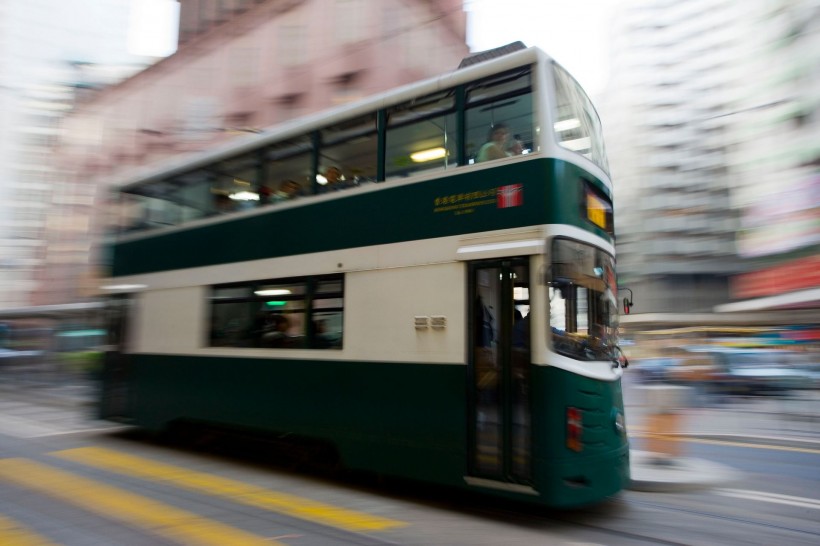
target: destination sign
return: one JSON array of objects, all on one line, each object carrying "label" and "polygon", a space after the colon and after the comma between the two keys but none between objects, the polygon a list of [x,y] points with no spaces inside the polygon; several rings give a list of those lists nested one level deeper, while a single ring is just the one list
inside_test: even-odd
[{"label": "destination sign", "polygon": [[590,191],[586,191],[586,205],[587,217],[592,223],[605,230],[609,231],[610,227],[608,224],[608,217],[611,218],[612,212],[611,205]]}]

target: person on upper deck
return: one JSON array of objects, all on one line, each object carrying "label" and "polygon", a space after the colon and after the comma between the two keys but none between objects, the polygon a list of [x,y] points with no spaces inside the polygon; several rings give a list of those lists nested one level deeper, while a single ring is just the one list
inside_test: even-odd
[{"label": "person on upper deck", "polygon": [[295,180],[287,179],[280,183],[279,189],[271,195],[270,200],[273,203],[291,200],[299,196],[301,192],[301,186]]},{"label": "person on upper deck", "polygon": [[524,152],[524,147],[522,141],[515,135],[508,145],[507,150],[507,156],[515,156],[520,155]]},{"label": "person on upper deck", "polygon": [[231,199],[229,195],[225,193],[214,193],[214,208],[216,214],[223,214],[230,213],[236,211],[236,206],[235,202]]},{"label": "person on upper deck", "polygon": [[337,166],[329,166],[325,171],[322,176],[325,180],[324,185],[320,186],[319,193],[325,193],[344,189],[350,187],[350,186],[342,172]]},{"label": "person on upper deck", "polygon": [[488,136],[487,141],[480,149],[477,155],[476,161],[481,162],[499,159],[508,157],[507,149],[507,145],[510,133],[506,125],[502,123],[494,125],[490,130]]}]

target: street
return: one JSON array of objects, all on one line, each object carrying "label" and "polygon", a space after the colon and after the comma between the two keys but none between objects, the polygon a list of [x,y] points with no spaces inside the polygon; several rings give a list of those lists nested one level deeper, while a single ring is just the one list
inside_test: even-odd
[{"label": "street", "polygon": [[[273,446],[252,439],[217,435],[177,441],[149,437],[137,431],[90,419],[88,405],[56,405],[5,392],[0,401],[0,540],[4,544],[60,544],[68,546],[95,544],[279,544],[298,545],[365,544],[486,545],[497,544],[692,544],[816,544],[820,538],[820,478],[816,471],[820,462],[820,444],[813,442],[687,437],[683,446],[686,456],[717,462],[739,471],[742,479],[733,484],[687,492],[653,493],[627,491],[602,504],[574,511],[550,511],[422,485],[328,470],[304,468],[294,460],[278,456]],[[637,431],[632,443],[639,449],[643,440]]]},{"label": "street", "polygon": [[312,545],[483,546],[820,545],[820,62],[820,0],[568,2],[480,0],[0,0],[0,456],[0,546]]}]

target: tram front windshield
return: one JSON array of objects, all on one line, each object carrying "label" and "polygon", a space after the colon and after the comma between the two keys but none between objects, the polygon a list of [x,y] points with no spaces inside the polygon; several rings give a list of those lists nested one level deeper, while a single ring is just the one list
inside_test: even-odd
[{"label": "tram front windshield", "polygon": [[553,241],[551,251],[551,270],[548,282],[551,338],[553,351],[574,359],[586,361],[599,360],[610,360],[616,357],[615,352],[618,323],[615,268],[614,258],[600,249],[577,241],[558,238]]}]

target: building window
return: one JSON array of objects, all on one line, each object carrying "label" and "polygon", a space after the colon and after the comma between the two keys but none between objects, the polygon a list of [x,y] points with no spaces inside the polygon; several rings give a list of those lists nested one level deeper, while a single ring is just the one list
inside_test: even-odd
[{"label": "building window", "polygon": [[333,84],[333,91],[332,100],[333,104],[342,104],[354,101],[363,97],[359,83],[361,76],[361,72],[351,72],[338,77]]},{"label": "building window", "polygon": [[211,291],[210,300],[211,321],[208,338],[211,347],[237,347],[283,349],[342,349],[344,297],[344,279],[342,275],[326,275],[322,276],[256,281],[214,286]]},{"label": "building window", "polygon": [[309,60],[309,53],[307,35],[307,27],[302,24],[288,24],[283,26],[279,29],[278,36],[278,56],[280,65],[284,67],[292,67],[301,65],[305,63]]},{"label": "building window", "polygon": [[247,87],[255,85],[259,83],[259,67],[260,51],[258,47],[235,47],[230,54],[231,63],[228,68],[232,87]]},{"label": "building window", "polygon": [[335,32],[335,37],[338,44],[345,44],[359,41],[365,39],[365,34],[368,9],[367,0],[336,0],[335,11],[335,15],[333,25]]},{"label": "building window", "polygon": [[294,93],[281,96],[280,98],[272,103],[273,115],[277,122],[281,123],[291,119],[298,118],[306,113],[306,93]]}]

